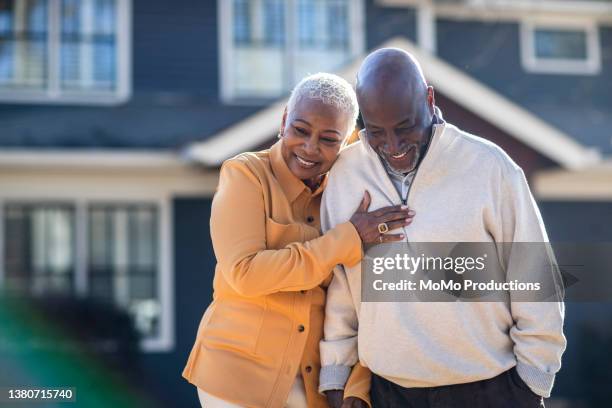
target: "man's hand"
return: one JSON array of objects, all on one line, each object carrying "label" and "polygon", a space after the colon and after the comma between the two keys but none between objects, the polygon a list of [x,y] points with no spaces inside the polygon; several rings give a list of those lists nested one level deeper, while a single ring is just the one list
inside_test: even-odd
[{"label": "man's hand", "polygon": [[349,397],[344,400],[344,401],[341,406],[341,408],[368,408],[368,404],[366,402],[359,398],[355,397]]},{"label": "man's hand", "polygon": [[327,401],[331,408],[341,408],[343,405],[343,395],[344,391],[342,390],[330,390],[328,391],[324,391],[325,394],[327,398]]}]

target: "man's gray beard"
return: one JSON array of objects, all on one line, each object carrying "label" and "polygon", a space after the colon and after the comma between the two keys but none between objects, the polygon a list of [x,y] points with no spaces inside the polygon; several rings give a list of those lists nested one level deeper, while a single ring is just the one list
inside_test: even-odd
[{"label": "man's gray beard", "polygon": [[379,153],[379,156],[384,163],[384,164],[387,169],[391,169],[394,171],[405,175],[415,170],[420,157],[421,152],[419,147],[415,145],[415,149],[416,153],[414,158],[413,159],[412,163],[412,167],[408,169],[404,169],[400,170],[395,168],[391,164],[387,159],[386,155],[382,154]]}]

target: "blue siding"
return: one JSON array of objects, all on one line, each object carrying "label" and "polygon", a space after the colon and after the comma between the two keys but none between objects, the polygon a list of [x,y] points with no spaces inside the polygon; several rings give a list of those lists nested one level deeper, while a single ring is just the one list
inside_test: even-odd
[{"label": "blue siding", "polygon": [[[612,357],[609,352],[612,344],[609,328],[612,323],[612,305],[608,303],[566,303],[566,317],[564,330],[569,344],[563,357],[562,368],[558,375],[555,383],[554,394],[568,398],[580,399],[586,401],[588,406],[598,407],[607,405],[612,394],[609,386],[609,377],[612,366]],[[612,230],[607,226],[612,225],[612,205],[608,202],[568,202],[544,201],[539,204],[550,240],[554,242],[612,242]]]},{"label": "blue siding", "polygon": [[0,103],[0,147],[63,148],[103,147],[108,148],[178,148],[188,143],[206,138],[261,108],[250,106],[225,106],[219,100],[217,1],[182,0],[180,4],[161,0],[133,0],[132,96],[128,102],[119,106],[45,105]]},{"label": "blue siding", "polygon": [[201,95],[216,100],[218,93],[218,49],[217,1],[181,1],[179,4],[165,0],[135,0],[133,10],[135,18],[133,26],[134,84],[138,91],[177,92],[192,95]]},{"label": "blue siding", "polygon": [[387,7],[376,4],[375,0],[367,0],[366,5],[366,48],[369,50],[379,47],[382,43],[391,38],[397,36],[402,36],[416,42],[417,37],[416,14],[415,9],[407,7]]},{"label": "blue siding", "polygon": [[210,199],[184,197],[173,200],[174,223],[175,283],[174,293],[175,299],[175,349],[169,353],[147,353],[142,355],[144,370],[147,374],[148,389],[164,407],[199,407],[196,388],[180,376],[184,367],[194,342],[202,314],[212,299],[212,280],[214,275],[215,261],[209,233]]},{"label": "blue siding", "polygon": [[520,51],[519,25],[515,23],[469,21],[457,21],[438,19],[437,26],[438,54],[444,59],[560,129],[569,134],[584,144],[600,148],[603,152],[612,153],[612,146],[609,129],[612,125],[612,35],[612,27],[600,27],[600,34],[602,53],[602,72],[598,75],[560,75],[527,73],[521,66]]}]

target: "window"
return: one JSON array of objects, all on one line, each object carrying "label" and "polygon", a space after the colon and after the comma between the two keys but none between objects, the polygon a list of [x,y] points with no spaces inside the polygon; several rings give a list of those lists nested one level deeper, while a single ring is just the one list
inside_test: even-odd
[{"label": "window", "polygon": [[601,68],[601,61],[598,28],[594,23],[567,22],[559,23],[553,22],[524,22],[522,26],[521,42],[523,66],[527,71],[541,73],[564,74],[597,74]]},{"label": "window", "polygon": [[157,209],[150,205],[92,205],[88,210],[89,226],[89,291],[91,296],[111,302],[130,312],[134,319],[135,325],[142,335],[152,336],[158,334],[158,327],[160,308],[156,285],[157,269]]},{"label": "window", "polygon": [[69,294],[73,292],[73,285],[75,264],[74,259],[74,208],[69,205],[51,204],[46,205],[16,204],[7,204],[4,214],[5,236],[5,287],[8,292],[27,293],[34,295],[55,294]]},{"label": "window", "polygon": [[129,96],[129,20],[128,16],[130,0],[0,0],[0,100],[34,102],[112,103],[124,101]]},{"label": "window", "polygon": [[[127,203],[112,203],[82,202],[78,204],[50,203],[7,202],[3,208],[4,273],[0,283],[8,293],[31,296],[62,295],[83,295],[111,303],[128,312],[132,317],[135,326],[145,340],[156,341],[162,334],[161,256],[160,209],[156,203],[141,202]],[[84,289],[78,293],[78,259],[83,259]],[[84,236],[84,244],[78,244]]]},{"label": "window", "polygon": [[335,71],[363,52],[362,1],[352,0],[219,0],[220,20],[231,24],[220,24],[221,54],[221,92],[223,100],[241,102],[274,98],[287,93],[304,75],[321,71]]}]

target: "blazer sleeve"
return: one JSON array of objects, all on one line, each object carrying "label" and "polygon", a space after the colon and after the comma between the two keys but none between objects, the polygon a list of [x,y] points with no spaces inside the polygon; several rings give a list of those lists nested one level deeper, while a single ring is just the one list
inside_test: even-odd
[{"label": "blazer sleeve", "polygon": [[371,380],[371,372],[368,368],[363,366],[358,362],[353,368],[344,390],[344,399],[351,397],[358,397],[369,405],[367,406],[371,408],[370,394]]},{"label": "blazer sleeve", "polygon": [[307,290],[317,286],[328,277],[335,265],[340,263],[355,264],[361,260],[361,240],[354,226],[349,222],[338,225],[320,237],[303,243],[299,242],[292,243],[283,248],[272,250],[266,248],[266,217],[262,185],[258,178],[243,160],[233,159],[225,162],[221,169],[219,185],[212,204],[210,227],[213,246],[219,269],[231,287],[242,296],[253,297],[284,291]]}]

